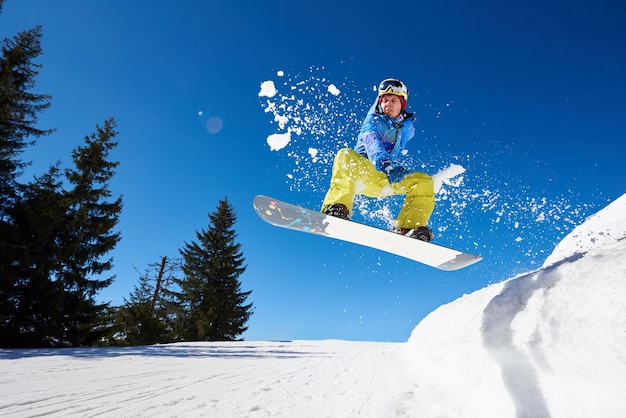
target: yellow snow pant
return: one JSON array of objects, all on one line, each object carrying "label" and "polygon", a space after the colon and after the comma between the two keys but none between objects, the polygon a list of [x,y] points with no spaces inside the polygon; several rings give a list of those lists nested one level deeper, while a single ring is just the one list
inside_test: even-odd
[{"label": "yellow snow pant", "polygon": [[414,172],[406,175],[400,182],[390,183],[385,173],[376,170],[369,160],[352,149],[344,148],[337,153],[333,166],[330,187],[325,197],[322,207],[322,212],[330,205],[334,203],[345,204],[352,215],[354,195],[358,193],[373,198],[395,195],[407,195],[396,220],[397,226],[404,228],[414,228],[421,225],[426,225],[434,207],[434,183],[432,177],[422,172]]}]

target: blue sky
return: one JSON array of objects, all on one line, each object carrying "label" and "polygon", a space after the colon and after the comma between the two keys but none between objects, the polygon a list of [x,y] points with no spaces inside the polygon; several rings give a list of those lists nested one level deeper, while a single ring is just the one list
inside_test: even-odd
[{"label": "blue sky", "polygon": [[[124,237],[113,253],[117,280],[98,297],[117,305],[128,296],[142,271],[162,256],[176,257],[181,246],[209,223],[207,216],[225,196],[236,207],[238,236],[248,267],[241,279],[256,308],[245,339],[338,339],[404,342],[419,321],[438,306],[477,289],[541,265],[554,246],[575,225],[626,191],[622,168],[626,112],[626,6],[617,1],[500,2],[496,1],[405,2],[394,6],[380,2],[294,2],[134,1],[6,0],[0,19],[0,35],[6,37],[39,24],[43,27],[41,70],[35,92],[53,95],[52,107],[39,118],[41,127],[58,129],[26,152],[24,158],[33,162],[26,175],[42,174],[53,161],[71,162],[70,151],[109,116],[117,118],[120,144],[111,157],[121,162],[111,192],[125,197],[119,228]],[[412,167],[433,174],[454,163],[467,170],[456,184],[446,186],[431,220],[439,243],[482,254],[484,261],[463,271],[445,273],[375,250],[275,228],[258,219],[252,209],[253,196],[263,194],[317,208],[329,183],[330,155],[344,143],[353,146],[353,133],[374,98],[372,87],[385,77],[400,77],[410,89],[409,108],[418,115],[417,134],[410,144]],[[274,81],[279,91],[274,101],[294,95],[310,106],[284,112],[292,125],[307,128],[282,150],[271,151],[266,138],[282,131],[266,108],[268,99],[258,95],[262,81]],[[323,157],[314,163],[306,151],[318,148]],[[220,130],[206,127],[216,117],[224,123]],[[338,96],[326,93],[329,83],[341,90]],[[392,202],[370,202],[373,207],[395,207]],[[298,123],[297,117],[311,117],[316,122]]]}]

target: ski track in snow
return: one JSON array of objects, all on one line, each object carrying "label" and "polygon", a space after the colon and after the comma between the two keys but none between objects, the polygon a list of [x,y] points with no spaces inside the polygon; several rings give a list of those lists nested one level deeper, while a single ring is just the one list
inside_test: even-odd
[{"label": "ski track in snow", "polygon": [[143,417],[166,416],[290,416],[295,410],[306,416],[323,405],[323,410],[333,412],[316,416],[362,416],[365,411],[370,414],[380,409],[398,390],[398,375],[389,370],[404,370],[401,343],[368,343],[329,341],[197,343],[185,343],[147,347],[44,350],[0,350],[2,366],[0,386],[3,396],[0,405],[0,415],[15,417],[50,416],[132,416]]}]

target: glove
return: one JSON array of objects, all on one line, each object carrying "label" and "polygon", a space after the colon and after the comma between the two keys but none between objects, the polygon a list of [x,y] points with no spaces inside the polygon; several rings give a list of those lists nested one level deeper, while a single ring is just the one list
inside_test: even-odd
[{"label": "glove", "polygon": [[399,164],[391,161],[392,160],[388,160],[381,163],[381,171],[386,174],[390,183],[396,183],[402,180],[409,171]]}]

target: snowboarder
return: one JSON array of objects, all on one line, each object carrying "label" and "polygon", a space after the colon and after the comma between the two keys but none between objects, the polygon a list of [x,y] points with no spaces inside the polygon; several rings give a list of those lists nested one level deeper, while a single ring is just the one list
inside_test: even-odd
[{"label": "snowboarder", "polygon": [[432,177],[427,174],[406,169],[398,160],[405,154],[408,141],[414,136],[413,114],[406,111],[408,96],[408,90],[405,84],[397,79],[389,78],[380,83],[376,100],[363,121],[355,148],[345,148],[338,151],[333,164],[330,186],[323,203],[322,210],[325,214],[345,219],[350,219],[355,193],[374,198],[395,195],[407,195],[393,226],[394,232],[428,242],[433,239],[433,233],[426,225],[434,207],[434,183]]}]

